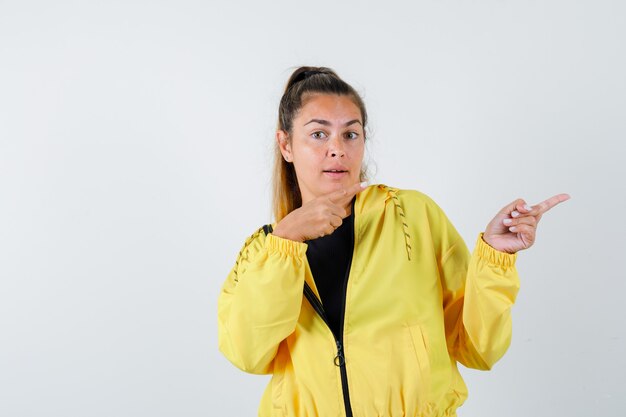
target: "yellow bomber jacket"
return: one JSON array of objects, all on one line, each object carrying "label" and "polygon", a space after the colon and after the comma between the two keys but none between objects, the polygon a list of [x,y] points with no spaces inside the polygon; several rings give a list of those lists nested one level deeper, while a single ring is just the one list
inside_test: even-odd
[{"label": "yellow bomber jacket", "polygon": [[467,398],[467,390],[457,368],[457,361],[470,368],[489,369],[506,352],[511,340],[511,309],[519,288],[519,280],[515,265],[516,255],[496,251],[479,238],[471,255],[462,239],[440,208],[428,196],[416,191],[401,190],[374,184],[358,194],[354,203],[354,249],[346,292],[341,346],[312,304],[303,294],[306,284],[319,299],[306,256],[306,244],[277,237],[260,229],[247,240],[223,286],[218,301],[219,348],[234,365],[247,372],[273,375],[259,406],[259,416],[333,417],[337,416],[378,417],[418,416],[423,417],[456,416],[456,410]]}]

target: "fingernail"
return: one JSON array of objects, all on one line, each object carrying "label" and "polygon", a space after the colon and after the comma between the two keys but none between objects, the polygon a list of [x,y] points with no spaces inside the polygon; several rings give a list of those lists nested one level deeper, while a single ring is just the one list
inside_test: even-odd
[{"label": "fingernail", "polygon": [[517,230],[517,227],[513,226],[509,228],[509,231],[514,232],[518,231]]},{"label": "fingernail", "polygon": [[531,208],[530,206],[526,204],[525,206],[524,204],[524,209],[528,211],[531,211],[532,210],[532,206]]},{"label": "fingernail", "polygon": [[520,213],[517,211],[512,211],[511,213],[511,217],[515,217],[514,218],[519,216]]},{"label": "fingernail", "polygon": [[367,187],[368,183],[367,181],[363,181],[365,182],[361,182],[360,185],[362,188],[363,188]]},{"label": "fingernail", "polygon": [[506,225],[508,225],[512,223],[512,219],[504,219],[503,222]]}]

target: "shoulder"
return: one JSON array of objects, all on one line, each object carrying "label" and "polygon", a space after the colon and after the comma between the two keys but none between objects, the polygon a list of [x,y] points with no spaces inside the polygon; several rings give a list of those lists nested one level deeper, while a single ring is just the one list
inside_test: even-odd
[{"label": "shoulder", "polygon": [[396,205],[400,205],[405,209],[409,211],[421,211],[432,214],[443,213],[443,211],[433,199],[424,193],[417,190],[409,189],[402,189],[382,184],[378,184],[370,186],[362,192],[359,196],[364,206],[374,206],[380,204],[385,205],[391,203]]},{"label": "shoulder", "polygon": [[420,191],[408,189],[402,189],[381,184],[377,184],[369,187],[359,195],[360,203],[357,208],[358,213],[369,219],[375,219],[386,213],[407,226],[423,232],[428,231],[435,235],[446,234],[454,228],[444,211],[431,197]]},{"label": "shoulder", "polygon": [[242,261],[246,261],[250,256],[260,251],[264,247],[266,238],[267,238],[266,234],[267,225],[264,225],[255,230],[251,235],[246,238],[242,247],[237,256],[237,265]]},{"label": "shoulder", "polygon": [[424,207],[433,210],[431,209],[441,210],[437,204],[431,197],[424,193],[420,191],[411,189],[396,189],[390,188],[394,190],[399,200],[408,205],[419,207]]}]

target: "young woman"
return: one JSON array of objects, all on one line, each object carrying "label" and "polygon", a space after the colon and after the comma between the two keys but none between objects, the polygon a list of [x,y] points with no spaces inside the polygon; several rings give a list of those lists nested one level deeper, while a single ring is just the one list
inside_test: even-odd
[{"label": "young woman", "polygon": [[520,198],[501,209],[478,238],[472,255],[442,210],[424,194],[382,185],[365,186],[362,162],[366,137],[367,112],[362,100],[354,89],[328,68],[300,67],[290,77],[279,107],[274,185],[274,205],[275,223],[259,229],[246,241],[222,289],[218,303],[219,347],[228,359],[245,372],[274,375],[263,396],[259,410],[259,416],[391,416],[453,416],[468,394],[456,364],[487,370],[506,352],[511,340],[511,309],[520,285],[515,267],[516,252],[532,246],[541,214],[570,197],[563,193],[531,207]]}]

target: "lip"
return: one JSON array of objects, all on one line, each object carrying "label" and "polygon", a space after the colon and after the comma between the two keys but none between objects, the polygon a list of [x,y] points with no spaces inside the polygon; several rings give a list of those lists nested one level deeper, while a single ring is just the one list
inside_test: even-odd
[{"label": "lip", "polygon": [[334,165],[326,168],[323,170],[324,172],[331,171],[348,171],[347,167],[339,164],[338,165]]},{"label": "lip", "polygon": [[338,168],[334,168],[333,170],[324,170],[323,173],[326,176],[332,179],[341,179],[349,175],[349,173],[347,170]]}]

